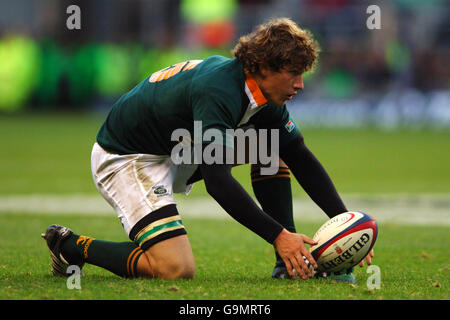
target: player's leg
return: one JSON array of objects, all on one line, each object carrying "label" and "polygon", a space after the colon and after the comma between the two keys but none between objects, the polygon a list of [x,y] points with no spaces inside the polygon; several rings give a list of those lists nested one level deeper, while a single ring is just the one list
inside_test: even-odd
[{"label": "player's leg", "polygon": [[195,273],[195,262],[190,243],[188,239],[187,235],[181,235],[176,237],[165,240],[154,245],[145,251],[138,266],[138,272],[142,275],[147,275],[151,274],[151,277],[166,279],[193,278]]},{"label": "player's leg", "polygon": [[195,270],[195,262],[189,240],[185,234],[166,239],[168,235],[162,236],[165,240],[155,243],[151,246],[144,244],[148,248],[144,250],[134,242],[130,241],[122,242],[115,242],[99,240],[89,236],[75,234],[69,229],[61,226],[51,225],[43,236],[47,241],[49,248],[53,254],[52,260],[53,274],[61,276],[68,276],[66,270],[69,265],[78,265],[81,269],[85,263],[91,264],[105,269],[121,277],[129,278],[140,277],[169,279],[184,278],[193,278]]},{"label": "player's leg", "polygon": [[92,170],[95,184],[102,195],[116,210],[124,228],[132,241],[126,242],[114,242],[98,240],[88,236],[73,234],[72,230],[59,226],[50,226],[44,236],[51,253],[54,274],[63,275],[69,264],[76,264],[81,266],[85,263],[96,265],[124,277],[131,277],[140,276],[169,278],[186,277],[193,277],[194,265],[192,251],[173,198],[172,187],[173,180],[176,170],[168,157],[144,155],[118,155],[110,154],[96,144],[93,149],[92,158]]},{"label": "player's leg", "polygon": [[117,275],[123,277],[134,277],[138,276],[138,262],[143,254],[143,252],[137,245],[130,241],[126,242],[113,242],[95,239],[91,237],[73,233],[71,229],[56,225],[50,225],[42,236],[46,241],[51,252],[52,264],[52,271],[55,275],[62,276],[68,276],[67,269],[69,265],[78,265],[81,269],[85,263],[92,264],[104,268]]},{"label": "player's leg", "polygon": [[190,243],[175,204],[171,204],[157,209],[140,219],[130,230],[129,236],[144,252],[138,267],[140,274],[165,279],[188,278],[193,278],[195,271],[195,263]]},{"label": "player's leg", "polygon": [[277,172],[272,175],[261,175],[261,165],[257,164],[251,164],[251,181],[253,190],[258,201],[262,206],[264,211],[281,224],[290,232],[296,232],[293,216],[293,209],[291,185],[291,177],[289,167],[279,158],[279,166]]},{"label": "player's leg", "polygon": [[[290,232],[296,232],[296,230],[293,215],[293,206],[291,186],[290,171],[286,164],[279,158],[279,167],[276,173],[272,175],[261,175],[261,165],[257,164],[253,164],[251,167],[251,180],[254,193],[264,212],[265,212],[277,221]],[[276,261],[275,266],[271,277],[278,278],[288,278],[289,276],[284,263],[280,256],[275,252]]]}]

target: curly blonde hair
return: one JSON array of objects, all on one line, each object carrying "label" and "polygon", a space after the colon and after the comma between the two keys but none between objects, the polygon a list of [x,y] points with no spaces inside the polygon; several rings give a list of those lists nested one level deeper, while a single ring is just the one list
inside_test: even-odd
[{"label": "curly blonde hair", "polygon": [[312,69],[317,59],[320,50],[318,45],[309,31],[301,28],[289,18],[276,18],[270,20],[266,23],[257,26],[253,32],[247,35],[242,36],[232,51],[232,53],[243,65],[245,70],[251,73],[257,73],[260,67],[265,67],[277,72],[281,71],[282,69],[301,74]]}]

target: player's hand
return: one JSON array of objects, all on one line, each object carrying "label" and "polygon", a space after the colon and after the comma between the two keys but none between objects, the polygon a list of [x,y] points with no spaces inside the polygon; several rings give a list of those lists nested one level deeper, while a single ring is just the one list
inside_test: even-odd
[{"label": "player's hand", "polygon": [[275,249],[283,260],[286,266],[288,272],[291,278],[296,278],[293,269],[295,270],[300,277],[304,280],[312,276],[311,271],[303,257],[303,255],[316,270],[317,264],[307,248],[306,249],[305,243],[312,245],[316,245],[318,243],[305,235],[290,232],[284,229],[277,237],[274,242]]},{"label": "player's hand", "polygon": [[373,248],[369,253],[359,264],[360,267],[363,267],[364,265],[364,260],[366,261],[367,265],[371,265],[372,261],[373,256],[374,258],[374,253]]}]

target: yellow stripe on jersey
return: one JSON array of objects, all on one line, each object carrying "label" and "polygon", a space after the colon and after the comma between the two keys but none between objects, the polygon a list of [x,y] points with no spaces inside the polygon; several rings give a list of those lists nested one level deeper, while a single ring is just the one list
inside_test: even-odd
[{"label": "yellow stripe on jersey", "polygon": [[150,76],[149,81],[151,83],[160,82],[158,81],[166,80],[179,73],[188,70],[195,68],[198,64],[202,62],[204,60],[191,60],[187,61],[184,61],[163,69],[154,73]]}]

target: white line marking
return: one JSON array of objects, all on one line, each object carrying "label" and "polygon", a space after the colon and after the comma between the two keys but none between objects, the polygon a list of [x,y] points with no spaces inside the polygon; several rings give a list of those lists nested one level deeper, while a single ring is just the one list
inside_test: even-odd
[{"label": "white line marking", "polygon": [[[349,210],[366,212],[382,223],[450,226],[450,194],[390,195],[356,195],[341,195]],[[40,194],[32,195],[0,195],[0,215],[6,213],[50,214],[111,215],[115,216],[115,212],[100,195],[92,194],[46,195]],[[211,197],[192,197],[180,195],[175,195],[181,216],[192,217],[202,217],[226,219],[232,219]],[[328,217],[308,198],[294,198],[294,211],[295,219],[300,221],[325,222]]]}]

